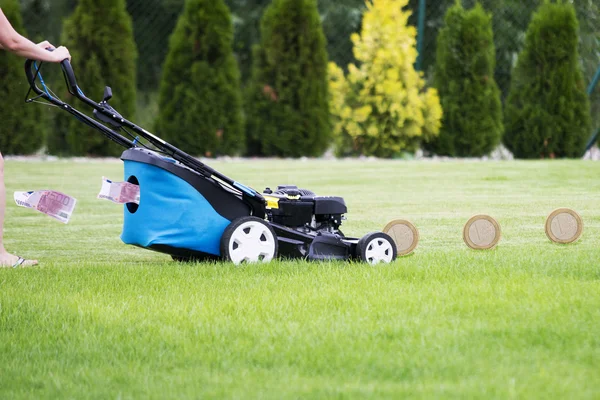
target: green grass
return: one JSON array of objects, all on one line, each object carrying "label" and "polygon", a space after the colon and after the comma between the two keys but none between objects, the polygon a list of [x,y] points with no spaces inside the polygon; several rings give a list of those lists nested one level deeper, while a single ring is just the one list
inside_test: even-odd
[{"label": "green grass", "polygon": [[[276,262],[267,265],[177,264],[164,255],[126,246],[119,241],[122,207],[96,199],[102,175],[118,180],[122,175],[121,163],[6,163],[8,197],[15,191],[49,188],[69,193],[79,200],[75,215],[68,226],[40,214],[8,204],[6,247],[23,255],[40,258],[40,268],[0,271],[0,398],[102,398],[234,398],[253,399],[340,398],[541,398],[598,399],[600,390],[600,163],[578,161],[520,162],[238,161],[210,163],[214,168],[258,189],[290,182],[325,195],[343,195],[350,209],[343,230],[354,237],[382,228],[392,218],[410,219],[419,229],[422,241],[414,254],[386,266],[340,263]],[[544,220],[553,208],[572,207],[584,218],[585,228],[581,241],[569,246],[551,244],[544,234]],[[470,251],[462,241],[462,227],[476,213],[488,213],[499,220],[504,235],[497,249],[487,252]]]}]

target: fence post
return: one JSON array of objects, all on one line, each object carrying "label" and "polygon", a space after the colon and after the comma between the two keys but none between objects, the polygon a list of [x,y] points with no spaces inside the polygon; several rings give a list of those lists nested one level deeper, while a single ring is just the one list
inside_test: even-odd
[{"label": "fence post", "polygon": [[423,59],[422,55],[424,39],[425,28],[426,8],[426,0],[419,0],[418,23],[417,49],[418,53],[417,61],[415,66],[417,70],[422,71],[422,59]]},{"label": "fence post", "polygon": [[[599,67],[587,91],[589,97],[590,96],[592,95],[593,91],[600,80],[600,67]],[[598,129],[591,137],[586,146],[586,149],[584,154],[591,149],[600,134],[600,129]]]},{"label": "fence post", "polygon": [[589,97],[592,93],[595,87],[598,83],[600,80],[600,67],[599,67],[587,91]]}]

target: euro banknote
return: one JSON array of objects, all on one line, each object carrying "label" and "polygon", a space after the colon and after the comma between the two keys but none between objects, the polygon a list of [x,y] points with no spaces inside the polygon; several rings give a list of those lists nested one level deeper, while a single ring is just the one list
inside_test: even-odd
[{"label": "euro banknote", "polygon": [[100,199],[108,200],[118,204],[123,204],[132,203],[139,204],[140,200],[140,190],[139,186],[128,182],[115,182],[103,176],[101,190],[97,197]]},{"label": "euro banknote", "polygon": [[33,209],[58,220],[63,223],[67,224],[72,216],[77,202],[75,198],[59,192],[51,190],[38,190],[40,191],[14,192],[14,199],[17,205],[21,207]]}]

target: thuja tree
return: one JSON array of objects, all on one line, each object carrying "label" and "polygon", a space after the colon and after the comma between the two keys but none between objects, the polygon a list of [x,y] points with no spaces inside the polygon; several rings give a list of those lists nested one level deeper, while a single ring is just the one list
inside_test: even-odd
[{"label": "thuja tree", "polygon": [[[125,8],[125,0],[80,0],[72,15],[64,23],[61,43],[68,47],[72,56],[72,65],[78,80],[78,85],[88,97],[100,102],[105,86],[111,86],[114,97],[109,103],[126,118],[133,119],[136,105],[136,62],[137,54],[133,36],[131,19]],[[63,113],[56,117],[55,128],[49,138],[49,149],[54,153],[76,155],[109,156],[118,155],[121,149],[98,132],[89,128],[70,116]],[[62,100],[69,99],[64,82],[56,82],[54,86]]]},{"label": "thuja tree", "polygon": [[159,106],[160,110],[156,126],[157,133],[175,145],[194,155],[212,156],[222,154],[236,154],[242,151],[245,143],[243,126],[239,68],[232,52],[233,32],[230,11],[222,0],[187,0],[171,39],[160,88]]},{"label": "thuja tree", "polygon": [[330,143],[330,131],[327,73],[328,58],[326,48],[326,42],[321,23],[316,0],[274,0],[264,13],[261,23],[261,40],[254,53],[254,63],[251,82],[247,90],[246,102],[248,143],[248,154],[255,155],[297,157],[304,156],[318,156],[325,152]]},{"label": "thuja tree", "polygon": [[361,33],[352,35],[355,57],[360,63],[359,67],[350,63],[347,76],[336,64],[330,64],[330,83],[332,99],[332,111],[338,155],[371,155],[381,157],[393,157],[405,152],[415,152],[424,141],[432,140],[439,132],[442,114],[438,95],[435,89],[426,89],[423,76],[413,68],[417,57],[416,42],[416,29],[408,24],[410,13],[405,8],[409,0],[368,0]]},{"label": "thuja tree", "polygon": [[[33,104],[25,104],[24,99],[27,87],[23,68],[24,60],[12,54],[1,54],[0,59],[0,94],[2,92],[0,108],[0,150],[6,154],[30,154],[43,147],[44,134],[44,124],[42,120],[40,110]],[[24,34],[19,2],[15,0],[0,0],[0,7],[5,15],[17,32]]]},{"label": "thuja tree", "polygon": [[585,85],[578,55],[578,21],[573,6],[569,3],[544,3],[534,15],[527,31],[524,48],[519,57],[518,62],[513,74],[511,86],[505,109],[505,144],[518,158],[563,157],[578,157],[582,155],[586,141],[591,131],[590,105],[585,90]]},{"label": "thuja tree", "polygon": [[434,83],[439,93],[444,114],[440,135],[429,147],[438,154],[465,157],[469,156],[478,157],[487,154],[499,144],[503,132],[501,94],[494,78],[495,56],[491,18],[479,4],[466,11],[458,1],[453,7],[449,8],[445,18],[445,25],[439,33],[438,40]]}]

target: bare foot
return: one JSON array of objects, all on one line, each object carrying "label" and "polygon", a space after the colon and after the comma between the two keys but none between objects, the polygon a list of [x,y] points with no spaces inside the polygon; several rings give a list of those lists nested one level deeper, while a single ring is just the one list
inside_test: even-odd
[{"label": "bare foot", "polygon": [[24,267],[34,266],[38,264],[38,260],[27,260],[17,256],[5,252],[0,254],[0,268]]}]

